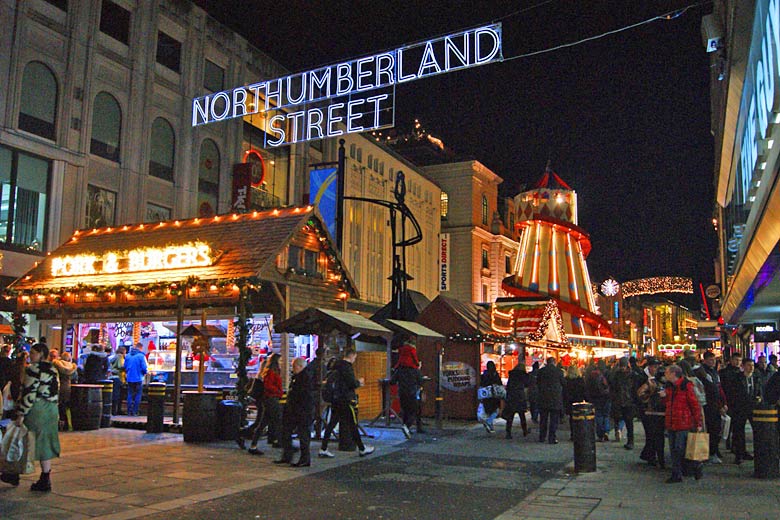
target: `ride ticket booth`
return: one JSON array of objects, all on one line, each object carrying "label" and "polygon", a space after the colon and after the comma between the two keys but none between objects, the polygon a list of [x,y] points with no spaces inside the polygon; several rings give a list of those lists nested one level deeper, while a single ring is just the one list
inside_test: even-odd
[{"label": "ride ticket booth", "polygon": [[[73,236],[6,289],[6,297],[16,297],[18,312],[32,314],[50,331],[49,344],[78,354],[80,325],[90,324],[89,340],[109,346],[130,345],[141,343],[150,361],[150,373],[164,375],[163,382],[174,387],[174,423],[178,418],[182,374],[196,373],[195,361],[186,348],[183,330],[193,324],[211,331],[213,349],[209,359],[202,359],[216,383],[242,389],[247,376],[265,355],[279,351],[283,365],[288,367],[291,355],[305,355],[315,348],[308,336],[300,342],[292,335],[275,333],[272,325],[316,303],[321,308],[342,309],[346,299],[357,296],[357,291],[316,208],[309,206],[182,220],[173,220],[75,231]],[[238,361],[244,349],[248,349],[245,367]],[[114,330],[113,345],[105,332]],[[286,387],[289,370],[281,371]]]}]

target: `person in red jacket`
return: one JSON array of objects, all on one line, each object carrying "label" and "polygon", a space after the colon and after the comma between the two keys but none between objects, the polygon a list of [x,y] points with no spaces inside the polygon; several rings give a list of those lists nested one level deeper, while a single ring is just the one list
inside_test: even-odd
[{"label": "person in red jacket", "polygon": [[[676,365],[672,365],[666,368],[665,376],[669,386],[664,390],[666,405],[665,425],[669,441],[672,464],[672,476],[665,482],[670,483],[682,482],[684,458],[686,453],[687,435],[689,431],[702,431],[702,419],[701,408],[695,395],[693,386],[687,379],[682,376],[682,369]],[[702,463],[694,463],[694,475],[697,481],[702,477]]]},{"label": "person in red jacket", "polygon": [[268,436],[267,441],[275,447],[280,447],[281,433],[282,409],[279,401],[283,395],[283,390],[279,360],[281,356],[275,353],[270,356],[268,363],[264,369],[262,375],[264,386],[264,408],[268,423]]}]

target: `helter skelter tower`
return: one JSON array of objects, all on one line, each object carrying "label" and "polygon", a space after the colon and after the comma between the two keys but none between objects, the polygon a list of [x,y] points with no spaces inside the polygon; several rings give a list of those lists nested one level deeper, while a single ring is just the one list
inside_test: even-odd
[{"label": "helter skelter tower", "polygon": [[515,273],[503,280],[502,288],[510,295],[521,298],[553,299],[558,305],[566,334],[612,337],[610,326],[597,312],[592,286],[585,260],[592,249],[588,233],[577,225],[577,193],[553,171],[548,163],[544,176],[530,189],[515,196],[516,218],[515,228],[519,235],[520,249],[515,266]]}]

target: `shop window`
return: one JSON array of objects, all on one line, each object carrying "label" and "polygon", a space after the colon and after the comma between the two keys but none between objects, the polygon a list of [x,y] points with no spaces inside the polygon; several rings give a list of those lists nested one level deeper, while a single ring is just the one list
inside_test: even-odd
[{"label": "shop window", "polygon": [[118,41],[127,45],[129,41],[129,37],[131,18],[131,12],[119,5],[109,0],[103,0],[101,8],[100,27],[100,31]]},{"label": "shop window", "polygon": [[164,118],[157,117],[152,126],[150,148],[149,175],[173,182],[174,178],[174,170],[175,138],[173,128]]},{"label": "shop window", "polygon": [[296,272],[300,271],[303,269],[301,256],[302,248],[298,246],[290,245],[288,255],[288,267],[291,271]]},{"label": "shop window", "polygon": [[115,225],[116,193],[93,185],[88,185],[87,194],[86,217],[86,228],[94,228],[110,226]]},{"label": "shop window", "polygon": [[18,123],[19,129],[26,131],[51,140],[55,140],[55,130],[58,87],[54,75],[47,66],[39,62],[30,62],[25,67],[22,80],[22,91]]},{"label": "shop window", "polygon": [[119,105],[115,98],[106,92],[101,92],[96,96],[93,109],[92,126],[92,133],[90,147],[90,153],[115,162],[119,162],[120,154],[121,110]]},{"label": "shop window", "polygon": [[212,92],[218,92],[224,90],[224,78],[225,72],[223,68],[207,59],[204,66],[204,88]]},{"label": "shop window", "polygon": [[43,251],[45,246],[45,231],[46,225],[49,179],[51,165],[50,161],[0,146],[0,241],[29,250]]},{"label": "shop window", "polygon": [[181,43],[165,33],[159,30],[156,53],[156,61],[160,64],[177,73],[180,71],[181,51]]},{"label": "shop window", "polygon": [[442,190],[441,195],[441,199],[440,214],[441,218],[447,218],[448,214],[449,205],[448,194]]},{"label": "shop window", "polygon": [[482,249],[481,260],[481,264],[483,269],[488,269],[490,268],[489,261],[489,257],[488,250],[484,249]]},{"label": "shop window", "polygon": [[487,226],[488,222],[488,203],[487,196],[483,194],[482,198],[481,213],[482,224]]},{"label": "shop window", "polygon": [[203,217],[214,216],[218,211],[219,184],[220,170],[220,155],[216,144],[212,139],[207,139],[202,142],[201,147],[199,166],[198,191],[198,216]]},{"label": "shop window", "polygon": [[171,209],[166,207],[161,206],[151,203],[147,203],[145,219],[145,222],[159,222],[169,220],[171,219]]}]

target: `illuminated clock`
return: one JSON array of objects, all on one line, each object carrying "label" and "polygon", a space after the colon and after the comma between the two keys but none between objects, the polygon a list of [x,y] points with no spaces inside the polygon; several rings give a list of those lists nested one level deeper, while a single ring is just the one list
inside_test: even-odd
[{"label": "illuminated clock", "polygon": [[615,296],[619,292],[620,286],[616,280],[612,278],[608,278],[607,280],[603,281],[600,287],[602,294],[609,297]]}]

